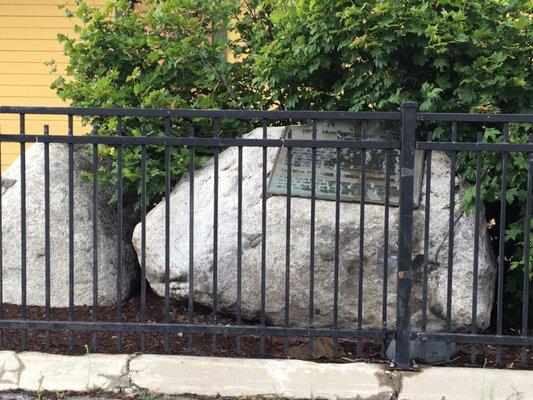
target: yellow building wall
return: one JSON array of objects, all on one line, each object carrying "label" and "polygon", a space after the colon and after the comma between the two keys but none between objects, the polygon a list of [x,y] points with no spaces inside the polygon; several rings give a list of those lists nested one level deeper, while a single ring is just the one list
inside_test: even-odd
[{"label": "yellow building wall", "polygon": [[[0,0],[0,106],[65,106],[69,105],[61,101],[50,87],[53,80],[65,71],[67,59],[62,50],[62,44],[56,40],[59,33],[74,36],[73,30],[76,20],[65,17],[65,8],[58,7],[63,5],[72,10],[75,9],[74,0]],[[42,134],[44,124],[50,125],[50,134],[67,134],[67,116],[52,116],[26,115],[26,134]],[[1,171],[5,170],[19,154],[20,143],[5,143],[0,143],[1,162],[0,163]],[[7,134],[19,133],[19,115],[0,114],[0,133]],[[57,71],[50,75],[50,68],[44,63],[53,59],[56,63]],[[77,119],[74,128],[75,133],[84,133],[80,123]],[[103,5],[106,0],[87,0],[94,5]],[[228,53],[228,61],[234,61],[233,55]],[[229,37],[233,39],[235,34],[229,31]]]},{"label": "yellow building wall", "polygon": [[[74,0],[0,0],[0,105],[7,106],[66,106],[50,87],[51,82],[60,74],[64,72],[67,60],[62,51],[62,44],[57,41],[57,35],[60,33],[72,36],[75,20],[66,18],[64,8],[60,10],[59,5],[65,5],[74,10]],[[44,124],[50,125],[51,134],[67,134],[67,118],[63,116],[45,116],[27,115],[26,120],[26,133],[31,134],[42,133]],[[19,154],[19,143],[1,143],[1,168],[3,172]],[[17,115],[0,114],[0,133],[10,134],[19,132],[19,120]],[[49,68],[44,63],[52,59],[57,62],[57,73],[49,74]],[[102,5],[106,0],[89,0],[93,5]],[[75,127],[75,132],[82,133],[78,120]]]}]

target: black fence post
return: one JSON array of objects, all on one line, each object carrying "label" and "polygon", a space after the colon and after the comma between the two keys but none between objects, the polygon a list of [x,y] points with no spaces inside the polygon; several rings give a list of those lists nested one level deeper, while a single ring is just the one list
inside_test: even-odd
[{"label": "black fence post", "polygon": [[401,104],[401,139],[400,162],[400,193],[399,216],[398,256],[397,277],[396,344],[396,351],[393,366],[396,370],[411,369],[410,339],[411,333],[411,326],[410,322],[411,314],[410,304],[412,280],[412,235],[413,217],[415,138],[417,110],[418,103],[409,101]]}]

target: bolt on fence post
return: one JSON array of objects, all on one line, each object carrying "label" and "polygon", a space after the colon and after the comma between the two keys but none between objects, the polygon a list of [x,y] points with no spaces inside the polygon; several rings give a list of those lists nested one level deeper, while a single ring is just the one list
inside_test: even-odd
[{"label": "bolt on fence post", "polygon": [[396,322],[396,349],[393,367],[397,370],[404,370],[411,369],[410,339],[411,333],[411,326],[410,322],[411,312],[410,306],[412,279],[412,234],[414,199],[414,171],[416,119],[418,103],[409,101],[401,103],[401,138],[400,161],[400,193],[399,216],[398,254],[397,277],[397,299]]}]

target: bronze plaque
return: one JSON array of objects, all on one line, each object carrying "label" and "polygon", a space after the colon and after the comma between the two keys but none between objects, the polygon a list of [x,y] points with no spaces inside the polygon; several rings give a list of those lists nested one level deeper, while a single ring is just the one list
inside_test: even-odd
[{"label": "bronze plaque", "polygon": [[[340,149],[340,160],[337,160],[337,148],[316,148],[316,186],[315,195],[317,199],[336,200],[336,178],[337,162],[340,161],[340,202],[361,202],[361,163],[362,151],[358,149]],[[365,156],[365,202],[372,204],[385,204],[387,154],[389,150],[375,149],[367,149]],[[311,197],[312,171],[312,148],[293,148],[291,167],[291,195],[298,197]],[[317,140],[361,140],[362,121],[330,121],[317,123]],[[279,149],[275,163],[269,178],[267,193],[274,195],[287,195],[287,148],[283,147]],[[368,121],[365,131],[366,140],[399,140],[399,128],[388,126],[383,122]],[[390,150],[390,186],[389,205],[399,205],[399,182],[400,174],[398,150]],[[417,150],[415,156],[415,168],[414,173],[415,183],[414,204],[418,206],[422,181],[423,151]],[[300,139],[312,139],[312,125],[288,126],[285,132],[285,138]]]}]

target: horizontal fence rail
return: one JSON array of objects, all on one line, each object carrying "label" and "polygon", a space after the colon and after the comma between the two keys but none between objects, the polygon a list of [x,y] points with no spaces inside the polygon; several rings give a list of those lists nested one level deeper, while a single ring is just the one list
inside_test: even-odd
[{"label": "horizontal fence rail", "polygon": [[288,119],[302,120],[306,119],[339,120],[400,120],[400,112],[356,112],[334,111],[295,111],[273,110],[265,111],[253,110],[249,111],[245,110],[220,110],[198,109],[148,109],[98,108],[52,107],[26,107],[0,106],[0,113],[21,114],[48,115],[96,116],[109,117],[113,116],[118,117],[155,117],[186,118],[202,118],[257,119],[265,119],[269,120]]},{"label": "horizontal fence rail", "polygon": [[[0,209],[0,348],[66,351],[128,351],[308,358],[383,359],[391,339],[395,342],[391,366],[397,369],[413,369],[412,344],[444,343],[446,361],[451,361],[456,344],[474,366],[494,348],[494,365],[520,360],[522,366],[533,366],[533,332],[531,324],[531,240],[533,156],[532,114],[418,113],[416,103],[405,102],[398,112],[117,109],[55,107],[0,107],[0,115],[18,115],[19,131],[0,133],[0,146],[17,143],[20,158],[3,174]],[[522,170],[524,210],[512,210],[510,180],[512,154],[521,154],[526,163]],[[521,292],[520,324],[507,327],[505,284],[512,279]],[[42,134],[25,129],[30,115],[65,117],[64,132],[53,132],[45,125]],[[496,201],[484,204],[486,174],[498,175]],[[506,254],[521,247],[522,261],[519,280]],[[518,238],[506,239],[506,229],[520,220],[524,231]],[[501,161],[501,171],[494,172],[484,162],[488,156]],[[74,117],[84,117],[86,135],[75,132]],[[89,232],[79,240],[78,211],[87,217],[81,223]],[[350,138],[332,120],[354,127]],[[482,134],[488,129],[496,130],[497,140],[488,140]],[[463,210],[465,193],[470,193],[472,210]],[[182,265],[173,257],[177,252],[188,260]],[[59,175],[63,177],[61,195],[55,186]],[[274,178],[283,191],[271,192]],[[114,292],[113,304],[101,297]],[[64,198],[59,211],[54,195]],[[58,176],[56,169],[65,160],[64,169]],[[275,127],[292,126],[281,134]],[[152,240],[159,231],[161,244]],[[460,243],[465,234],[472,243]],[[64,251],[62,260],[53,252]],[[11,212],[20,217],[14,224]],[[88,258],[80,256],[82,245]],[[154,224],[153,214],[162,218]],[[101,259],[113,253],[113,260]],[[470,248],[469,256],[459,253]]]},{"label": "horizontal fence rail", "polygon": [[223,148],[232,146],[251,147],[275,147],[298,148],[310,148],[314,147],[327,148],[350,149],[400,149],[400,141],[390,141],[382,142],[367,140],[322,140],[318,143],[314,140],[280,139],[253,139],[231,138],[181,138],[163,137],[159,138],[137,137],[81,136],[56,135],[52,136],[47,136],[31,134],[26,135],[12,134],[0,134],[0,140],[7,142],[30,143],[59,143],[82,144],[99,144],[128,146],[149,145],[184,146],[203,146]]}]

